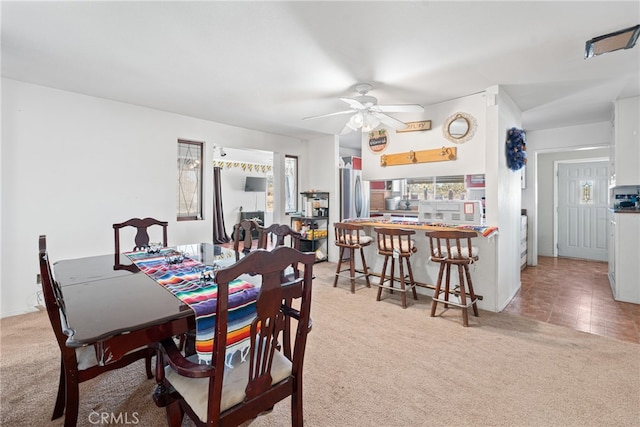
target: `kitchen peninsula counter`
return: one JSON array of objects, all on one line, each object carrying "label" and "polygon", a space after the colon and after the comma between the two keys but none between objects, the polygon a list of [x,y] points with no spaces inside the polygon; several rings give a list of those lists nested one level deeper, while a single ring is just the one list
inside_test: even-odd
[{"label": "kitchen peninsula counter", "polygon": [[429,231],[428,230],[448,229],[469,230],[475,231],[480,235],[484,237],[491,237],[498,234],[498,227],[478,224],[450,224],[439,222],[422,222],[410,220],[393,219],[382,219],[378,217],[370,218],[348,219],[343,222],[348,222],[357,223],[364,226],[398,228],[402,228]]},{"label": "kitchen peninsula counter", "polygon": [[609,270],[608,274],[614,299],[618,301],[640,304],[640,284],[638,279],[640,275],[640,247],[637,243],[640,239],[640,209],[634,208],[619,208],[611,210],[610,230],[609,235]]},{"label": "kitchen peninsula counter", "polygon": [[[502,310],[514,295],[510,295],[502,300],[498,301],[497,277],[499,269],[498,249],[499,235],[497,227],[477,224],[448,224],[436,222],[419,222],[415,220],[403,220],[399,218],[384,219],[380,217],[372,218],[348,219],[343,222],[356,223],[365,227],[366,234],[374,238],[374,243],[364,248],[366,261],[370,271],[375,274],[381,273],[384,258],[378,253],[374,227],[413,229],[417,232],[412,237],[418,250],[410,259],[415,280],[418,284],[419,297],[433,296],[433,289],[437,281],[439,264],[429,260],[429,240],[424,231],[442,229],[460,229],[476,231],[479,235],[471,243],[479,248],[479,261],[471,265],[470,270],[476,295],[483,297],[478,302],[478,307],[484,310],[496,312]],[[457,271],[452,277],[452,285],[457,284]],[[378,284],[376,278],[372,278],[372,285]],[[518,264],[513,267],[519,269]]]}]

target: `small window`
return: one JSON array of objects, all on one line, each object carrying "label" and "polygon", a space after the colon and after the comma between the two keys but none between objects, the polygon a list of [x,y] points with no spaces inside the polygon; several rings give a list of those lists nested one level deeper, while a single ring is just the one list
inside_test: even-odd
[{"label": "small window", "polygon": [[298,156],[285,155],[285,212],[298,212],[298,199],[297,195],[298,191]]},{"label": "small window", "polygon": [[196,220],[201,220],[203,216],[203,206],[202,199],[203,191],[202,187],[203,177],[202,157],[203,151],[203,143],[184,140],[178,140],[178,159],[177,163],[178,167],[177,198],[177,221]]}]

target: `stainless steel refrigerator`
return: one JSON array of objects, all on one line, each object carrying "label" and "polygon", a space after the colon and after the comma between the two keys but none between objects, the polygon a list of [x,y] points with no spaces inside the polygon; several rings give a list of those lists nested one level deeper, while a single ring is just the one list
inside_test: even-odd
[{"label": "stainless steel refrigerator", "polygon": [[341,220],[351,218],[365,218],[369,217],[370,189],[368,181],[362,181],[362,170],[350,168],[342,168],[341,176],[340,216]]}]

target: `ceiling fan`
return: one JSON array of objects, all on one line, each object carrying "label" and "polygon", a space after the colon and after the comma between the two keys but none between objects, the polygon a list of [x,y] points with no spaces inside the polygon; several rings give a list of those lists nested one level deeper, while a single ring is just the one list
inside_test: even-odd
[{"label": "ceiling fan", "polygon": [[355,88],[359,96],[352,98],[341,97],[339,99],[349,105],[350,109],[343,111],[304,118],[304,120],[347,114],[353,114],[340,134],[343,134],[360,129],[365,132],[369,132],[381,124],[384,124],[394,129],[401,129],[406,128],[407,124],[385,113],[394,112],[423,112],[424,108],[420,105],[416,104],[390,105],[378,105],[375,97],[366,95],[372,87],[370,84],[358,84]]}]

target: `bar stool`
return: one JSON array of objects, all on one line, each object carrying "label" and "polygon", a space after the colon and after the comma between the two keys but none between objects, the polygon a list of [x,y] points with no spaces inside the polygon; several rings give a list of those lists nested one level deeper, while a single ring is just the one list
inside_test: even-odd
[{"label": "bar stool", "polygon": [[[472,281],[469,271],[469,265],[479,260],[478,248],[471,245],[471,239],[477,237],[477,232],[466,230],[439,230],[425,232],[430,241],[430,260],[440,263],[440,267],[431,307],[431,317],[434,317],[438,302],[444,303],[445,310],[450,305],[462,307],[463,326],[468,327],[468,307],[473,307],[474,316],[478,317],[477,299],[474,292]],[[450,285],[450,271],[452,265],[458,265],[459,285],[451,292]],[[454,293],[461,301],[457,302],[449,300],[450,293]],[[446,269],[445,289],[442,291],[442,279]],[[467,302],[467,293],[470,298]],[[442,299],[441,294],[445,294]]]},{"label": "bar stool", "polygon": [[[364,227],[358,224],[338,222],[334,223],[335,235],[335,242],[336,246],[340,247],[340,253],[339,260],[335,275],[333,287],[337,287],[337,282],[339,277],[345,277],[350,279],[351,285],[351,293],[355,293],[355,279],[365,277],[367,287],[371,287],[369,278],[369,274],[364,255],[363,248],[371,244],[374,239],[361,233]],[[359,249],[363,267],[362,274],[356,275],[355,264],[355,251]],[[350,276],[339,274],[348,269],[340,269],[345,261],[345,251],[348,251]]]},{"label": "bar stool", "polygon": [[[392,294],[394,290],[394,280],[398,280],[400,285],[399,292],[402,292],[402,307],[407,308],[406,295],[408,288],[412,290],[414,300],[417,300],[416,286],[411,267],[410,256],[417,251],[414,240],[410,237],[416,233],[412,230],[374,227],[377,234],[378,253],[384,256],[383,266],[376,300],[380,301],[383,288],[389,289]],[[399,259],[399,268],[400,272],[399,277],[395,277],[395,265],[396,259]],[[390,274],[386,279],[386,272],[389,259],[391,259]],[[384,285],[384,281],[390,281],[389,285]],[[404,268],[406,264],[407,275],[405,275]],[[407,284],[406,280],[407,276],[409,280]]]}]

